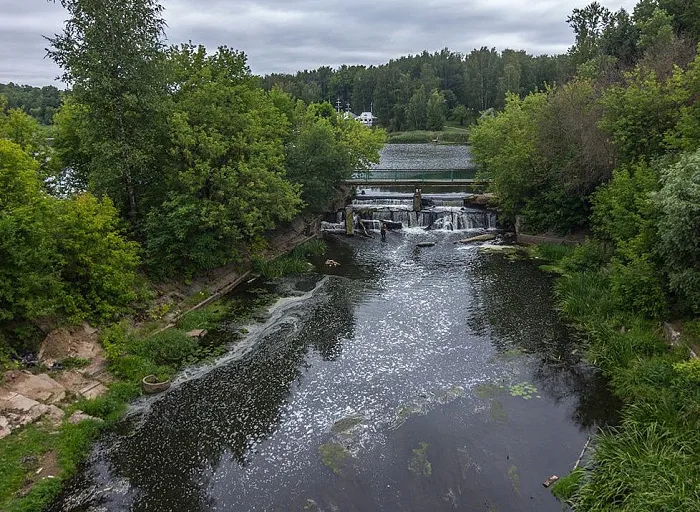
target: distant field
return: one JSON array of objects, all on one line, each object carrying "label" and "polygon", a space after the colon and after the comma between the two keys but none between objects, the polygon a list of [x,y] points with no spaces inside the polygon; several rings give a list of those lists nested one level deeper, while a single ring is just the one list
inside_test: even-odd
[{"label": "distant field", "polygon": [[422,131],[422,130],[388,133],[388,143],[431,143],[436,140],[440,143],[463,144],[467,144],[468,140],[468,130],[466,127],[452,126],[447,126],[441,131]]}]

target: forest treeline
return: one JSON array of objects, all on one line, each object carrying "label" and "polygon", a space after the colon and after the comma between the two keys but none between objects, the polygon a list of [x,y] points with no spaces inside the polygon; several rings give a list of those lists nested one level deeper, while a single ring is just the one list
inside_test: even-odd
[{"label": "forest treeline", "polygon": [[[535,252],[553,261],[560,275],[555,288],[561,312],[578,327],[587,357],[609,377],[611,389],[624,401],[621,425],[601,431],[589,461],[557,485],[554,492],[581,511],[621,510],[630,511],[700,510],[700,359],[688,360],[690,346],[697,352],[700,341],[700,67],[700,3],[642,0],[631,13],[609,11],[596,3],[575,10],[569,19],[577,38],[568,55],[576,67],[571,80],[528,94],[507,93],[503,110],[483,112],[470,133],[470,141],[483,176],[491,178],[503,219],[516,220],[529,232],[588,233],[586,242],[574,249],[543,246]],[[671,319],[684,330],[674,349],[666,345],[660,335],[662,321]]]},{"label": "forest treeline", "polygon": [[52,123],[53,117],[56,112],[59,108],[62,102],[61,91],[54,86],[34,87],[26,85],[19,85],[11,82],[7,84],[0,84],[0,96],[4,97],[6,101],[5,109],[18,109],[38,120],[41,124],[48,125]]},{"label": "forest treeline", "polygon": [[[642,2],[634,14],[621,10],[614,13],[600,7],[595,11],[580,9],[567,20],[582,41],[566,54],[533,56],[522,50],[481,47],[465,53],[444,49],[438,52],[405,56],[378,66],[344,65],[335,69],[325,66],[292,74],[271,74],[263,77],[263,86],[269,90],[276,87],[306,102],[327,101],[344,109],[349,108],[355,113],[372,110],[380,125],[392,131],[417,130],[441,130],[446,117],[465,125],[475,121],[482,111],[504,108],[508,92],[523,97],[531,92],[542,91],[549,86],[565,83],[581,72],[596,73],[596,68],[582,69],[595,55],[602,56],[611,70],[622,71],[638,60],[649,45],[649,33],[660,20],[649,16],[657,6],[668,14],[672,30],[687,43],[698,38],[700,10],[696,2],[672,0]],[[598,18],[588,20],[588,15]],[[642,17],[648,20],[639,23]]]}]

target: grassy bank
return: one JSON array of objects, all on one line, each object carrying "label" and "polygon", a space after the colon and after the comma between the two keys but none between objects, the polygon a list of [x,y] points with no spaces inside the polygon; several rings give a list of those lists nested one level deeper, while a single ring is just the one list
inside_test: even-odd
[{"label": "grassy bank", "polygon": [[582,469],[563,479],[555,485],[553,492],[577,510],[591,511],[614,510],[635,512],[650,511],[700,511],[700,422],[700,360],[688,360],[688,345],[695,342],[698,320],[687,319],[684,338],[678,346],[672,348],[664,341],[659,323],[628,312],[622,305],[611,300],[611,285],[604,258],[588,244],[575,249],[558,246],[541,246],[533,250],[535,255],[550,262],[546,268],[560,274],[555,287],[556,299],[562,315],[577,327],[589,361],[597,366],[610,380],[611,389],[624,403],[621,425],[601,431],[595,440],[593,454]]},{"label": "grassy bank", "polygon": [[387,143],[392,144],[427,143],[432,143],[436,140],[441,144],[468,144],[468,131],[462,128],[446,126],[442,131],[424,131],[420,130],[400,132],[392,132],[387,134],[388,138]]},{"label": "grassy bank", "polygon": [[[259,293],[252,298],[225,298],[182,316],[174,327],[158,332],[163,322],[156,319],[136,327],[128,319],[101,329],[100,342],[105,349],[109,363],[108,370],[115,379],[106,395],[92,400],[82,399],[65,408],[66,419],[78,409],[95,418],[74,424],[63,421],[58,427],[44,420],[19,430],[0,441],[0,510],[7,512],[39,512],[57,497],[61,490],[62,484],[74,475],[80,463],[85,460],[94,442],[103,431],[114,426],[124,413],[129,403],[141,394],[140,384],[143,377],[154,373],[162,379],[172,378],[185,367],[213,360],[228,350],[228,343],[236,333],[211,333],[201,338],[189,337],[186,332],[196,329],[215,330],[223,319],[232,319],[241,324],[251,319],[255,312],[271,303],[275,297],[265,293]],[[272,278],[309,270],[308,256],[325,253],[326,245],[317,239],[297,247],[292,253],[269,262],[256,261],[254,270],[264,277]],[[42,479],[37,470],[53,465],[55,477]],[[197,303],[206,297],[196,296],[184,302]]]}]

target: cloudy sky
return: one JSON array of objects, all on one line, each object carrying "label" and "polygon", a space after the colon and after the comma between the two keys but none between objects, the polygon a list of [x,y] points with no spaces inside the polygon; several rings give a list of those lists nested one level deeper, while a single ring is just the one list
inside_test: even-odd
[{"label": "cloudy sky", "polygon": [[[475,47],[487,47],[524,49],[533,54],[564,52],[573,43],[573,35],[565,20],[573,8],[585,6],[590,0],[262,0],[164,0],[168,42],[174,44],[190,40],[212,49],[224,45],[245,51],[253,73],[288,72],[328,65],[335,67],[341,64],[379,64],[408,53],[420,53],[424,48],[432,52],[447,47],[454,51],[468,52]],[[12,82],[35,85],[52,84],[59,71],[45,56],[46,41],[41,36],[60,32],[66,14],[59,4],[44,0],[0,0],[0,83]],[[622,7],[631,10],[637,0],[601,0],[602,4],[614,11]]]}]

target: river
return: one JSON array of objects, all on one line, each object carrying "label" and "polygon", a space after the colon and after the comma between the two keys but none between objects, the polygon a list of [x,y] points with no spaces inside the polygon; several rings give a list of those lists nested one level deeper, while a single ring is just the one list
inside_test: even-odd
[{"label": "river", "polygon": [[[116,429],[104,435],[52,511],[350,511],[560,511],[562,506],[541,483],[548,477],[569,472],[591,432],[614,417],[616,408],[602,379],[580,362],[570,330],[558,320],[552,304],[552,278],[538,269],[535,262],[456,243],[466,232],[415,228],[388,232],[387,240],[326,234],[329,249],[310,273],[267,283],[255,281],[235,292],[232,299],[253,298],[273,290],[281,298],[245,330],[246,336],[231,342],[231,352],[212,366],[187,370],[167,393],[137,402]],[[231,317],[215,335],[233,337],[242,327]],[[417,242],[434,241],[435,247],[417,248]],[[326,259],[336,260],[340,266],[326,266]]]}]

